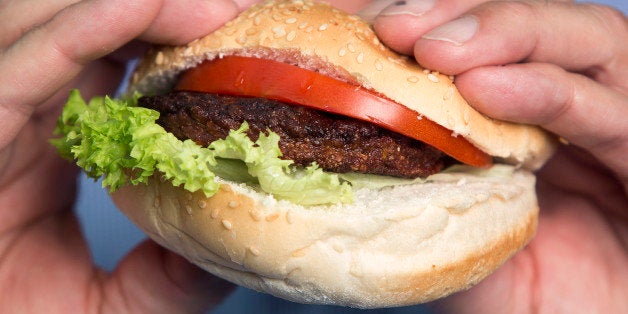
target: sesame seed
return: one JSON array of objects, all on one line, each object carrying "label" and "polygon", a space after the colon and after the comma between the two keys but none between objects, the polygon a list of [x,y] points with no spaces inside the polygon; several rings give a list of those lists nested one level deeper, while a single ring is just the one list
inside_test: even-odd
[{"label": "sesame seed", "polygon": [[237,32],[237,28],[235,27],[230,27],[225,30],[225,34],[228,36],[232,36],[233,35]]},{"label": "sesame seed", "polygon": [[[207,43],[207,46],[211,48],[218,48],[222,46],[222,41],[219,39],[213,38],[215,39],[213,39]],[[200,50],[200,46],[195,46],[195,54],[199,54]]]},{"label": "sesame seed", "polygon": [[228,230],[231,230],[233,227],[232,223],[230,221],[226,220],[222,220],[221,222],[224,228]]},{"label": "sesame seed", "polygon": [[356,59],[358,63],[362,64],[364,60],[364,53],[360,53],[357,57]]},{"label": "sesame seed", "polygon": [[219,210],[218,208],[214,208],[214,210],[213,208],[210,214],[210,217],[213,219],[217,218],[219,214]]},{"label": "sesame seed", "polygon": [[379,59],[378,58],[375,62],[375,66],[376,70],[381,71],[385,68],[384,67],[382,61]]},{"label": "sesame seed", "polygon": [[407,76],[407,81],[411,83],[415,83],[419,82],[419,78],[416,76],[409,76],[408,78]]},{"label": "sesame seed", "polygon": [[323,24],[319,26],[318,30],[320,31],[324,31],[328,29],[328,24]]},{"label": "sesame seed", "polygon": [[271,18],[275,21],[279,21],[282,20],[282,17],[278,14],[273,14]]},{"label": "sesame seed", "polygon": [[296,257],[296,258],[300,257],[304,257],[306,254],[305,249],[300,249],[293,251],[291,255],[292,257]]},{"label": "sesame seed", "polygon": [[255,256],[259,256],[260,255],[260,251],[256,247],[250,246],[249,245],[248,249],[251,253],[252,254]]},{"label": "sesame seed", "polygon": [[164,60],[164,56],[162,51],[158,52],[155,59],[155,63],[158,65],[159,65],[163,64]]},{"label": "sesame seed", "polygon": [[423,73],[426,74],[427,74],[431,73],[431,70],[427,69],[423,69]]},{"label": "sesame seed", "polygon": [[336,243],[333,246],[333,248],[336,252],[341,253],[345,250],[343,248],[340,244]]},{"label": "sesame seed", "polygon": [[249,213],[251,217],[254,221],[261,221],[262,218],[259,212],[257,211],[252,210],[250,211],[249,212]]},{"label": "sesame seed", "polygon": [[348,43],[350,44],[347,44],[347,48],[348,48],[350,52],[355,53],[356,51],[355,47],[352,43]]},{"label": "sesame seed", "polygon": [[447,101],[448,100],[452,98],[453,94],[454,93],[453,88],[449,88],[445,93],[443,96],[443,100]]},{"label": "sesame seed", "polygon": [[438,84],[439,80],[438,76],[434,75],[433,73],[429,73],[428,75],[427,73],[427,78],[431,81]]},{"label": "sesame seed", "polygon": [[289,41],[293,41],[295,38],[297,34],[296,31],[292,30],[293,31],[290,31],[287,35],[286,39]]},{"label": "sesame seed", "polygon": [[260,16],[256,16],[253,21],[253,24],[257,26],[259,26],[261,24],[261,20]]},{"label": "sesame seed", "polygon": [[234,209],[239,206],[238,202],[234,201],[230,201],[228,204],[229,207],[233,209]]},{"label": "sesame seed", "polygon": [[258,33],[259,29],[252,27],[248,29],[245,32],[246,35],[250,36],[255,34]]},{"label": "sesame seed", "polygon": [[345,48],[341,48],[338,53],[340,57],[341,57],[345,56],[347,52]]},{"label": "sesame seed", "polygon": [[154,206],[155,208],[159,208],[160,206],[160,200],[159,198],[155,198],[154,201]]},{"label": "sesame seed", "polygon": [[186,211],[188,214],[188,215],[192,215],[192,207],[190,205],[186,205],[185,207]]},{"label": "sesame seed", "polygon": [[298,25],[298,29],[305,29],[308,25],[308,23],[307,22],[303,22]]},{"label": "sesame seed", "polygon": [[246,43],[246,38],[243,34],[242,36],[239,36],[236,40],[236,41],[238,44],[243,45]]},{"label": "sesame seed", "polygon": [[277,26],[273,28],[272,29],[275,38],[279,38],[285,36],[286,34],[286,32],[283,26]]},{"label": "sesame seed", "polygon": [[205,208],[207,204],[206,201],[202,200],[199,200],[197,203],[198,207],[202,209],[204,209]]},{"label": "sesame seed", "polygon": [[466,110],[463,115],[463,121],[465,125],[468,125],[470,121],[470,112],[467,110]]},{"label": "sesame seed", "polygon": [[293,17],[286,19],[285,22],[287,24],[293,24],[297,22],[298,20],[297,18]]},{"label": "sesame seed", "polygon": [[269,222],[271,222],[277,219],[278,217],[279,219],[279,214],[277,213],[274,214],[269,216],[267,216],[265,220]]}]

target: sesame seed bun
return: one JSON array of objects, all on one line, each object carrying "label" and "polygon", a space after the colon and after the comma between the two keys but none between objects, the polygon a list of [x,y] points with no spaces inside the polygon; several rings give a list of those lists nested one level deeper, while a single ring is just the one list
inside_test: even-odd
[{"label": "sesame seed bun", "polygon": [[284,201],[241,184],[222,180],[219,192],[208,199],[201,192],[191,193],[155,176],[148,185],[125,186],[112,195],[117,206],[153,239],[208,271],[238,284],[297,302],[341,305],[364,308],[399,306],[427,302],[470,287],[487,276],[530,241],[535,232],[538,210],[532,170],[540,167],[551,154],[553,140],[538,128],[491,120],[471,108],[460,95],[449,77],[422,68],[411,59],[396,54],[381,44],[369,26],[357,17],[345,14],[327,5],[305,1],[277,1],[256,5],[212,34],[183,46],[154,49],[140,63],[132,78],[129,90],[149,94],[165,93],[173,87],[180,73],[204,61],[227,55],[253,56],[287,62],[377,91],[462,136],[492,156],[511,165],[496,165],[489,171],[437,175],[426,183],[356,191],[355,203],[305,207]]},{"label": "sesame seed bun", "polygon": [[449,77],[423,68],[412,59],[399,55],[382,45],[368,24],[356,16],[348,15],[325,4],[302,1],[277,1],[256,5],[243,13],[212,34],[183,46],[156,48],[144,58],[132,78],[130,90],[150,94],[161,93],[170,90],[175,83],[179,73],[204,61],[227,55],[253,56],[288,62],[372,89],[416,111],[420,114],[452,131],[452,136],[462,136],[485,152],[506,162],[523,166],[528,169],[538,169],[553,152],[554,140],[545,132],[536,127],[493,120],[472,109],[462,97]]},{"label": "sesame seed bun", "polygon": [[429,183],[376,190],[359,190],[354,203],[327,206],[305,207],[282,201],[239,184],[224,182],[217,194],[208,199],[201,192],[191,193],[155,177],[149,185],[125,186],[112,195],[116,205],[154,240],[210,272],[237,284],[296,302],[339,305],[363,308],[401,306],[427,302],[473,286],[491,273],[526,244],[535,233],[538,210],[534,189],[534,176],[528,172],[509,167],[512,174],[481,177],[466,174],[444,175]]}]

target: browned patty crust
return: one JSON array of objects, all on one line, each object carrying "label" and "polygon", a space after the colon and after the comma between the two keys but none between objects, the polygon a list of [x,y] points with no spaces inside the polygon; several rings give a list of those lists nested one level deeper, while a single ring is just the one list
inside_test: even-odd
[{"label": "browned patty crust", "polygon": [[296,165],[305,166],[315,162],[326,171],[341,173],[348,172],[358,172],[409,178],[424,177],[439,171],[444,167],[445,154],[434,148],[418,141],[363,121],[327,113],[300,106],[288,105],[277,101],[260,98],[239,97],[193,92],[176,91],[162,96],[149,96],[140,98],[139,105],[159,111],[161,115],[157,122],[180,139],[191,139],[200,145],[206,146],[217,139],[225,138],[230,130],[238,129],[245,120],[250,125],[248,136],[255,141],[260,133],[269,129],[281,136],[279,145],[283,154],[282,158],[293,160]]}]

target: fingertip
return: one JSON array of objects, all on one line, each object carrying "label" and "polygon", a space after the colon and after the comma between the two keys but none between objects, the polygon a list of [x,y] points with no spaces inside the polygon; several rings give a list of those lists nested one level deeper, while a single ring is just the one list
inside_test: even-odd
[{"label": "fingertip", "polygon": [[120,263],[105,286],[108,303],[102,306],[106,308],[117,309],[119,313],[121,308],[125,308],[128,312],[139,313],[202,313],[218,305],[233,289],[233,285],[208,273],[192,264],[182,257],[162,247],[151,240],[147,240],[131,251]]},{"label": "fingertip", "polygon": [[229,0],[206,1],[202,0],[188,0],[182,1],[166,0],[163,5],[158,15],[148,29],[141,35],[141,39],[153,43],[162,44],[179,45],[184,44],[208,34],[215,30],[230,20],[236,17],[241,10],[239,6],[236,2]]},{"label": "fingertip", "polygon": [[445,74],[454,75],[458,74],[468,69],[477,59],[477,54],[470,53],[474,47],[466,44],[475,37],[479,29],[479,22],[478,18],[472,15],[467,15],[462,17],[458,18],[429,31],[418,39],[413,48],[413,52],[418,61],[426,67],[436,69]]},{"label": "fingertip", "polygon": [[423,0],[419,1],[384,1],[373,3],[370,7],[363,11],[363,14],[374,14],[370,11],[377,10],[381,10],[373,18],[373,27],[381,40],[390,48],[402,54],[410,55],[413,51],[414,44],[420,37],[438,22],[434,18],[434,14],[435,1],[431,0]]},{"label": "fingertip", "polygon": [[[389,48],[401,54],[408,55],[412,55],[415,43],[420,37],[422,31],[421,27],[414,22],[412,17],[408,16],[382,16],[380,15],[374,19],[373,27],[379,39]],[[405,30],[402,32],[398,31],[401,29]]]},{"label": "fingertip", "polygon": [[235,289],[234,285],[226,281],[211,274],[197,266],[191,263],[181,256],[170,251],[164,251],[164,269],[167,275],[177,287],[187,295],[190,300],[189,305],[196,303],[199,310],[205,310],[216,306]]}]

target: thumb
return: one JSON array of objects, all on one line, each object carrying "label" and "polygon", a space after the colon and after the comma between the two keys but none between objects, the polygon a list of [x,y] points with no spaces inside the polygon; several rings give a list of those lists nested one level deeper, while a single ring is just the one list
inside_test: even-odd
[{"label": "thumb", "polygon": [[233,285],[204,271],[188,262],[182,257],[161,247],[152,241],[146,241],[133,250],[119,265],[109,278],[104,282],[102,294],[103,299],[101,303],[104,312],[123,313],[203,313],[217,305],[234,290]]}]

